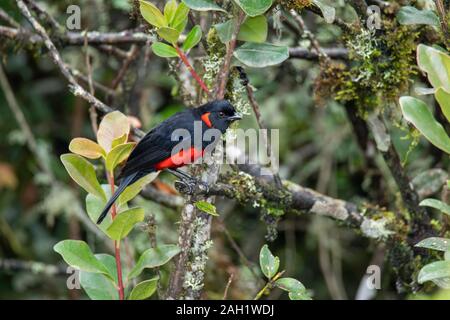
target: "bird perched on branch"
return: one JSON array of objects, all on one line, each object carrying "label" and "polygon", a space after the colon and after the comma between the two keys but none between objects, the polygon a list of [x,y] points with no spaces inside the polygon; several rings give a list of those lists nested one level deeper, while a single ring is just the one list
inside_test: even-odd
[{"label": "bird perched on branch", "polygon": [[[241,118],[231,103],[225,100],[217,100],[203,105],[197,108],[185,110],[174,115],[164,121],[147,133],[139,142],[130,155],[118,178],[121,180],[119,186],[105,206],[97,221],[97,225],[101,223],[117,199],[124,190],[128,186],[150,173],[162,170],[166,170],[178,177],[184,185],[190,189],[199,181],[177,168],[193,162],[204,155],[205,148],[216,144],[218,139],[212,140],[210,134],[208,139],[204,134],[209,129],[216,129],[221,134],[225,133],[231,123]],[[195,138],[195,123],[201,127],[202,138]],[[172,135],[178,129],[181,136]],[[178,152],[178,148],[184,144],[183,148]]]}]

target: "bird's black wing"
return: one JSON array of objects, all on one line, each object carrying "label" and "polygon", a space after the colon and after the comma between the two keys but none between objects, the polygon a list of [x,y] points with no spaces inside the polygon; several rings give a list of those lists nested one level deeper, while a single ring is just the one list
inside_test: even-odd
[{"label": "bird's black wing", "polygon": [[145,135],[136,146],[130,155],[120,175],[121,178],[131,175],[136,172],[142,172],[149,173],[154,171],[154,165],[170,157],[173,149],[180,141],[172,141],[171,137],[174,130],[179,129],[185,129],[189,130],[193,125],[194,118],[188,110],[176,114],[161,123]]}]

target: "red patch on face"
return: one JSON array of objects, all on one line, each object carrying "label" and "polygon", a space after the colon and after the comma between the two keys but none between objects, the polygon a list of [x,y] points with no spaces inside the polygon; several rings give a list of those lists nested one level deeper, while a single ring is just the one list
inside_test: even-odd
[{"label": "red patch on face", "polygon": [[202,121],[210,128],[212,127],[212,124],[209,118],[210,112],[208,112],[204,114],[201,117]]},{"label": "red patch on face", "polygon": [[181,150],[176,154],[158,163],[154,166],[157,171],[169,168],[176,168],[181,167],[187,164],[193,163],[197,159],[203,155],[203,150],[198,149],[194,147],[192,147],[186,152],[183,151],[185,150]]}]

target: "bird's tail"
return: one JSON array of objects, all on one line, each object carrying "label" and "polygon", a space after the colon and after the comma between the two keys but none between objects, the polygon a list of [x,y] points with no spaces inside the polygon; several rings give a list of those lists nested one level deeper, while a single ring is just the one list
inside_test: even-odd
[{"label": "bird's tail", "polygon": [[97,221],[97,224],[100,224],[104,219],[107,215],[110,209],[120,195],[125,189],[128,186],[133,182],[135,177],[136,177],[137,173],[124,177],[121,181],[121,182],[119,186],[114,193],[105,206]]}]

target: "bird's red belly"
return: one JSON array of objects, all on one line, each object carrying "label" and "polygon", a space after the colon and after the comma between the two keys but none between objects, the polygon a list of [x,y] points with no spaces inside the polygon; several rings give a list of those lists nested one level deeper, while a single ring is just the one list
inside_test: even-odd
[{"label": "bird's red belly", "polygon": [[160,162],[155,165],[155,169],[159,171],[160,170],[171,168],[176,168],[192,163],[196,160],[203,155],[203,150],[192,147],[184,153],[184,150],[180,150],[178,153]]}]

